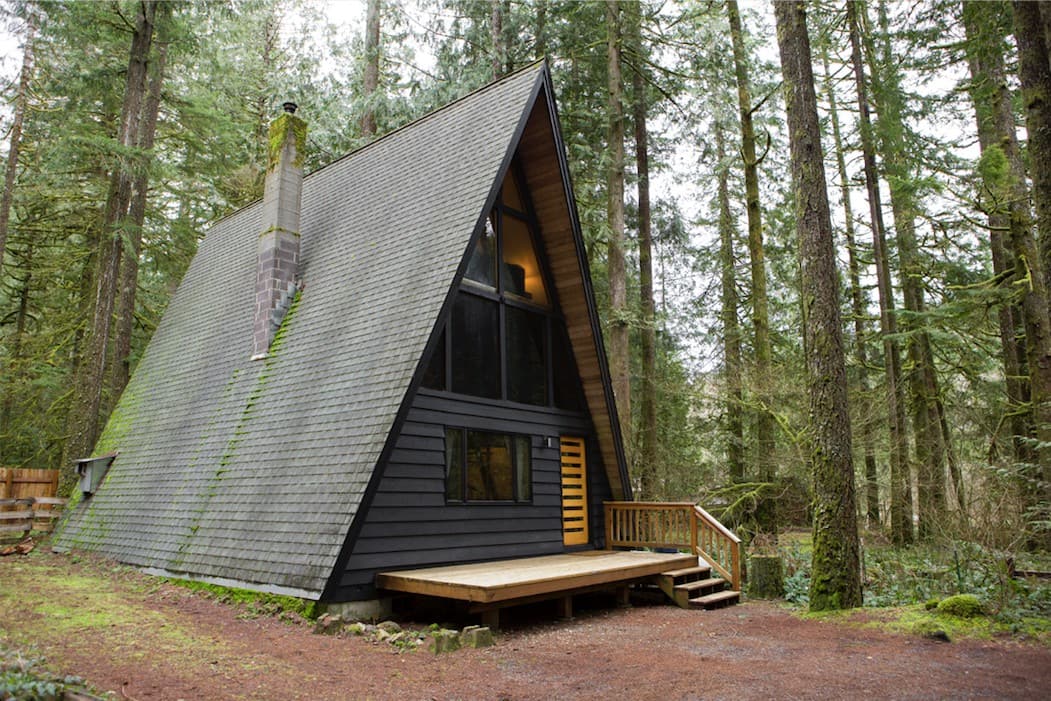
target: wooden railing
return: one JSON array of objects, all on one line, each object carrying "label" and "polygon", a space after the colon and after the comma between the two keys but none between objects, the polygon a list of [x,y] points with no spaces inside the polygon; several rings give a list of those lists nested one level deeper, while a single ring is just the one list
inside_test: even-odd
[{"label": "wooden railing", "polygon": [[690,502],[605,502],[606,541],[607,549],[625,547],[638,548],[642,547],[686,549],[703,558],[735,589],[739,590],[742,584],[740,540],[737,536],[702,508]]}]

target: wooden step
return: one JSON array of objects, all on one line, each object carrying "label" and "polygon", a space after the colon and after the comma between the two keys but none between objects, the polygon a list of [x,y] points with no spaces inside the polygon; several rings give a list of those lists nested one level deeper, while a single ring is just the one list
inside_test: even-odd
[{"label": "wooden step", "polygon": [[703,579],[708,577],[711,571],[710,566],[698,566],[694,567],[668,571],[661,574],[662,577],[668,577],[680,584],[683,581],[693,581],[699,579]]},{"label": "wooden step", "polygon": [[688,594],[687,598],[691,599],[706,593],[712,593],[722,590],[726,584],[726,580],[716,577],[680,584],[675,586],[675,591]]},{"label": "wooden step", "polygon": [[735,590],[724,590],[706,595],[690,599],[689,603],[692,608],[712,609],[724,606],[729,606],[738,603],[740,599],[740,592]]},{"label": "wooden step", "polygon": [[676,604],[682,608],[691,608],[690,600],[706,595],[718,592],[723,590],[726,583],[724,579],[720,578],[709,578],[676,585],[673,589],[672,597]]}]

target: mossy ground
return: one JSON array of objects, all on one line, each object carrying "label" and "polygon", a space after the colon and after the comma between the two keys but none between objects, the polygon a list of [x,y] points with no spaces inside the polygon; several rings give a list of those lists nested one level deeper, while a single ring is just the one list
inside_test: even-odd
[{"label": "mossy ground", "polygon": [[[69,561],[78,565],[79,573],[72,573],[64,566],[66,560],[44,552],[35,551],[19,560],[0,562],[3,584],[0,588],[0,621],[18,621],[17,625],[0,625],[10,645],[17,648],[37,646],[46,658],[49,653],[47,642],[60,639],[79,639],[89,646],[104,638],[106,647],[127,659],[151,665],[161,658],[165,664],[193,668],[205,661],[238,667],[252,667],[252,661],[233,655],[221,645],[151,606],[150,599],[165,582],[159,579],[145,579],[132,570],[101,559],[72,556]],[[106,586],[116,579],[120,586]]]}]

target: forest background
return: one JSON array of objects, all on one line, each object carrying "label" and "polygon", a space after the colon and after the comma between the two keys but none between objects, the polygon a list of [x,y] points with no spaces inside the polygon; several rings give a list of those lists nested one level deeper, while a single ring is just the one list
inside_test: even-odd
[{"label": "forest background", "polygon": [[[306,167],[317,168],[424,113],[541,57],[550,62],[637,498],[700,501],[761,550],[792,525],[828,532],[828,504],[843,531],[893,543],[967,543],[996,553],[1047,547],[1051,533],[1051,327],[1047,291],[1051,275],[1051,10],[1030,2],[831,2],[785,3],[492,0],[371,0],[342,7],[295,0],[169,3],[4,1],[1,10],[7,33],[0,132],[5,144],[0,230],[0,465],[70,470],[73,459],[87,456],[210,222],[260,197],[267,159],[267,126],[284,100],[294,100],[310,126]],[[800,81],[814,91],[822,181],[807,180],[798,147],[804,127],[787,99],[802,95]],[[809,205],[825,197],[831,287],[816,288]],[[841,454],[840,479],[822,473],[821,456]],[[792,51],[804,48],[809,77],[790,73]],[[819,377],[815,362],[835,355],[844,371]],[[822,406],[821,380],[843,399]]]}]

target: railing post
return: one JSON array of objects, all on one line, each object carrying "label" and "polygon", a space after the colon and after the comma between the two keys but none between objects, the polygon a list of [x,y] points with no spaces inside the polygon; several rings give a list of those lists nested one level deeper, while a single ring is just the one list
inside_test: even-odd
[{"label": "railing post", "polygon": [[743,584],[742,579],[740,555],[740,544],[731,542],[730,545],[733,581],[732,584],[733,589],[740,591]]},{"label": "railing post", "polygon": [[608,503],[604,504],[605,528],[605,550],[612,550],[613,529],[613,506]]},{"label": "railing post", "polygon": [[699,525],[696,511],[690,508],[689,515],[691,549],[691,551],[695,556],[699,555],[698,542],[698,527]]}]

